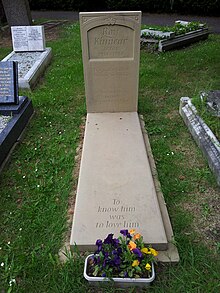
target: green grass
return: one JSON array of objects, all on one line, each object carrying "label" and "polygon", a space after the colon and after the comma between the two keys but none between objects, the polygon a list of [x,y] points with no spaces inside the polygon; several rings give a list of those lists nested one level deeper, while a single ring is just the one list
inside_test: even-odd
[{"label": "green grass", "polygon": [[[75,183],[72,174],[75,165],[74,158],[79,140],[80,126],[86,113],[81,49],[78,23],[67,27],[61,39],[47,44],[53,51],[53,60],[40,84],[32,93],[19,93],[26,94],[32,99],[35,111],[35,115],[28,126],[23,140],[12,154],[10,162],[0,175],[0,265],[0,289],[10,292],[95,292],[82,277],[83,267],[83,257],[70,258],[64,265],[58,261],[58,251],[62,246],[67,228],[66,222],[67,218],[68,198]],[[217,249],[219,245],[219,238],[214,238],[209,242],[205,241],[207,236],[198,229],[195,219],[202,217],[208,226],[213,209],[208,199],[219,194],[219,190],[206,162],[191,137],[178,113],[180,96],[194,96],[204,89],[219,89],[220,36],[211,35],[208,40],[182,50],[158,54],[141,53],[139,101],[139,112],[144,116],[160,179],[173,227],[181,261],[176,265],[159,266],[156,280],[149,292],[220,292],[219,278],[220,264]],[[134,289],[126,290],[117,290],[110,286],[99,292],[138,292]],[[201,207],[196,214],[186,208],[188,205]],[[0,57],[4,57],[10,48],[0,48]],[[16,283],[9,287],[9,282],[16,278]]]}]

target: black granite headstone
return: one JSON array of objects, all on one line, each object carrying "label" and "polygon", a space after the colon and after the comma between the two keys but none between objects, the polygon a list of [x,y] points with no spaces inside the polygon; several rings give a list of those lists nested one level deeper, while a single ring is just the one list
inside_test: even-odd
[{"label": "black granite headstone", "polygon": [[17,62],[11,61],[6,61],[4,62],[0,62],[0,104],[17,104],[19,103],[18,90],[18,66]]}]

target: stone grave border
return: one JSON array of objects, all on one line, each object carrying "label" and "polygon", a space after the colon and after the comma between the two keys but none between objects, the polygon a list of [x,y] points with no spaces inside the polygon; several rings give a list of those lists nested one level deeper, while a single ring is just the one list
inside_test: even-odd
[{"label": "stone grave border", "polygon": [[22,103],[22,110],[18,105],[18,110],[13,113],[9,110],[7,111],[6,112],[4,108],[2,113],[0,110],[0,115],[4,114],[5,115],[12,115],[12,117],[9,121],[6,126],[0,134],[0,172],[1,172],[9,157],[11,152],[21,136],[28,122],[32,116],[34,112],[32,104],[32,101],[30,100],[26,97],[19,97],[19,98]]},{"label": "stone grave border", "polygon": [[209,166],[212,171],[216,177],[217,182],[220,187],[220,143],[216,137],[210,129],[197,113],[196,107],[192,104],[190,97],[182,97],[180,100],[180,105],[179,112],[194,139],[208,161]]},{"label": "stone grave border", "polygon": [[178,36],[176,36],[172,39],[162,40],[159,41],[158,50],[160,52],[171,50],[181,47],[190,45],[192,43],[198,42],[198,41],[207,39],[210,32],[209,32],[208,28],[203,28],[198,30],[186,33],[186,34]]},{"label": "stone grave border", "polygon": [[[197,30],[186,33],[183,35],[173,36],[167,39],[157,40],[154,39],[141,37],[141,44],[145,46],[148,44],[158,45],[158,50],[159,52],[163,52],[171,50],[190,45],[190,44],[203,40],[207,39],[210,32],[208,28],[202,28]],[[142,36],[142,31],[145,31],[143,30],[142,29],[141,34]]]},{"label": "stone grave border", "polygon": [[[37,60],[24,77],[18,79],[19,88],[26,89],[33,89],[36,84],[38,80],[42,75],[48,66],[51,61],[52,57],[52,49],[50,48],[46,48],[45,51],[42,51],[40,59]],[[12,51],[10,54],[5,57],[2,61],[13,61],[13,57],[16,53],[17,52]],[[9,59],[11,59],[12,57],[12,60]]]}]

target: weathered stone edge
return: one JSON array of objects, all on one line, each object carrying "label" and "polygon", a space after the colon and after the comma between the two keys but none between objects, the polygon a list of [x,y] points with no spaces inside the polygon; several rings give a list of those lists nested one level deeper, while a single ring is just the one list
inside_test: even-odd
[{"label": "weathered stone edge", "polygon": [[220,145],[217,139],[213,133],[210,129],[205,123],[197,114],[196,108],[192,104],[190,98],[186,97],[182,97],[180,100],[180,105],[179,112],[188,128],[195,141],[202,151],[205,157],[208,161],[208,164],[213,173],[215,174],[218,185],[220,186]]},{"label": "weathered stone edge", "polygon": [[147,154],[149,161],[154,182],[157,194],[158,201],[163,221],[166,234],[168,242],[168,249],[165,251],[159,251],[158,257],[158,261],[161,262],[168,263],[166,262],[178,263],[180,259],[179,254],[177,248],[174,244],[174,239],[173,232],[166,205],[165,200],[163,196],[163,194],[161,190],[161,186],[159,181],[155,163],[152,152],[148,136],[145,128],[145,124],[142,115],[139,115],[139,118],[142,131]]},{"label": "weathered stone edge", "polygon": [[163,52],[163,51],[167,51],[181,46],[188,45],[195,42],[205,39],[207,39],[209,34],[209,30],[206,28],[207,29],[203,29],[194,31],[187,33],[184,35],[176,36],[175,38],[166,40],[160,40],[159,43],[158,51]]}]

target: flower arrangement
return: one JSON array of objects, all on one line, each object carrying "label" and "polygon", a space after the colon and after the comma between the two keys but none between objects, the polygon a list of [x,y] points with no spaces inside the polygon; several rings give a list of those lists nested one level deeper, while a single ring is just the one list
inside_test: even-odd
[{"label": "flower arrangement", "polygon": [[88,266],[88,273],[90,276],[101,277],[105,277],[110,279],[115,277],[130,278],[149,278],[151,275],[151,269],[152,263],[156,262],[155,257],[159,254],[156,250],[151,247],[146,247],[143,242],[143,237],[140,233],[135,233],[135,230],[120,230],[121,235],[117,238],[113,238],[113,234],[109,234],[105,240],[98,239],[96,242],[97,248],[98,248],[94,255],[89,259]]}]

